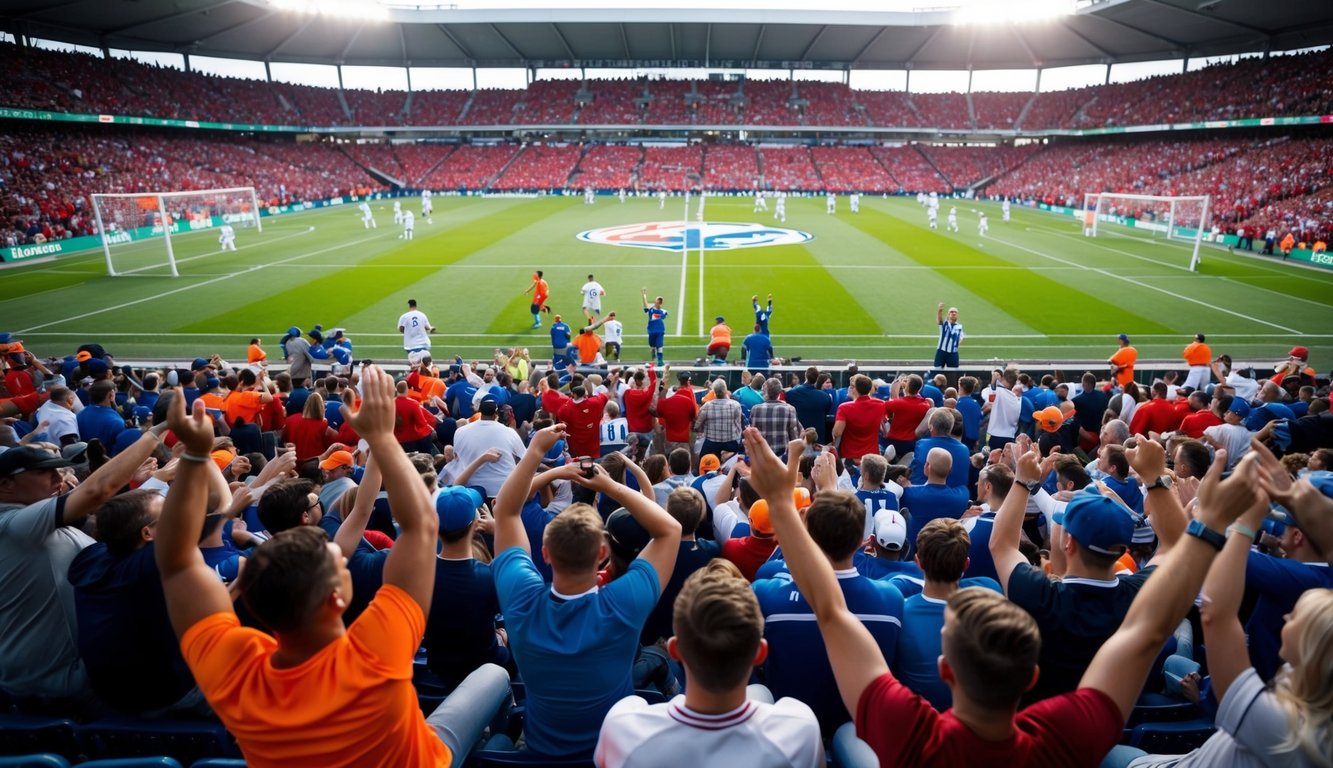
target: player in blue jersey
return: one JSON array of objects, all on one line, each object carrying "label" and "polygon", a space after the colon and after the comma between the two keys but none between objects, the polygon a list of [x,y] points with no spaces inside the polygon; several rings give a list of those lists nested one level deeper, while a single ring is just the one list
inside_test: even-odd
[{"label": "player in blue jersey", "polygon": [[650,348],[650,356],[655,355],[658,366],[664,365],[664,357],[665,319],[670,313],[662,307],[664,298],[659,295],[650,306],[647,296],[647,288],[642,288],[641,293],[643,304],[643,310],[648,318],[647,324],[648,344]]},{"label": "player in blue jersey", "polygon": [[767,336],[771,335],[769,328],[769,321],[773,313],[773,296],[770,292],[767,297],[767,301],[766,306],[760,304],[758,300],[758,295],[752,296],[752,305],[755,315],[756,323],[761,326],[761,333]]},{"label": "player in blue jersey", "polygon": [[888,468],[888,461],[878,454],[868,454],[862,457],[860,467],[861,476],[855,494],[865,507],[866,517],[863,539],[867,538],[872,534],[875,515],[882,510],[896,510],[900,509],[899,500],[903,491],[903,487],[892,481],[886,483],[885,479]]}]

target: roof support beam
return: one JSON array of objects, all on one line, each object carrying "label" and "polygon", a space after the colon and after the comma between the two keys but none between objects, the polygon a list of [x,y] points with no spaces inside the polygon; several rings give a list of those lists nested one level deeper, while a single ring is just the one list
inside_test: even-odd
[{"label": "roof support beam", "polygon": [[904,63],[912,63],[916,56],[922,52],[927,46],[935,40],[944,28],[942,25],[935,27],[925,40],[904,59]]},{"label": "roof support beam", "polygon": [[759,54],[762,42],[767,28],[767,24],[761,24],[757,35],[751,58],[751,62],[757,62],[759,58]]},{"label": "roof support beam", "polygon": [[218,0],[200,7],[192,8],[186,11],[178,11],[114,28],[101,31],[104,36],[113,36],[129,30],[179,18],[205,12],[229,3],[232,0]]},{"label": "roof support beam", "polygon": [[627,61],[633,58],[630,52],[630,45],[628,39],[627,28],[623,22],[618,25],[622,43],[624,56]]},{"label": "roof support beam", "polygon": [[824,34],[828,27],[825,25],[820,27],[820,28],[799,56],[799,60],[804,61],[806,60],[810,52]]},{"label": "roof support beam", "polygon": [[266,60],[270,59],[289,43],[292,40],[303,33],[313,22],[316,17],[311,15],[296,29],[288,35],[273,48],[266,52],[263,57]]},{"label": "roof support beam", "polygon": [[1142,0],[1146,3],[1223,24],[1233,27],[1243,29],[1263,37],[1268,37],[1270,33],[1268,31],[1216,15],[1203,13],[1196,10],[1166,3],[1161,0]]},{"label": "roof support beam", "polygon": [[1094,15],[1090,15],[1086,18],[1096,18],[1116,25],[1140,34],[1170,44],[1182,52],[1189,47],[1183,42],[1157,34],[1119,20],[1114,19],[1104,16]]},{"label": "roof support beam", "polygon": [[676,24],[672,22],[669,26],[670,33],[671,55],[673,59],[677,58],[676,29]]},{"label": "roof support beam", "polygon": [[875,44],[876,44],[889,28],[886,26],[880,28],[872,37],[856,54],[851,60],[852,64],[860,61]]},{"label": "roof support beam", "polygon": [[274,10],[266,10],[255,17],[224,28],[211,33],[207,35],[196,39],[193,43],[198,43],[218,37],[234,31],[242,29],[265,20],[274,14]]},{"label": "roof support beam", "polygon": [[553,23],[550,26],[566,52],[570,60],[573,61],[578,59],[564,34],[562,32],[557,24]]},{"label": "roof support beam", "polygon": [[434,25],[444,34],[452,44],[456,47],[470,60],[476,60],[475,56],[443,23]]},{"label": "roof support beam", "polygon": [[1067,23],[1061,22],[1062,27],[1067,31],[1077,37],[1089,46],[1098,52],[1105,58],[1110,59],[1116,57],[1110,51],[1093,41],[1085,35]]},{"label": "roof support beam", "polygon": [[520,51],[499,28],[496,24],[490,22],[489,27],[511,51],[518,59],[524,60],[530,58]]},{"label": "roof support beam", "polygon": [[1027,53],[1033,66],[1039,68],[1042,64],[1042,62],[1024,36],[1018,25],[1014,25],[1012,30],[1016,38]]},{"label": "roof support beam", "polygon": [[340,63],[346,60],[347,55],[355,43],[360,34],[365,27],[365,21],[359,23],[354,31],[348,36],[347,41],[337,58]]}]

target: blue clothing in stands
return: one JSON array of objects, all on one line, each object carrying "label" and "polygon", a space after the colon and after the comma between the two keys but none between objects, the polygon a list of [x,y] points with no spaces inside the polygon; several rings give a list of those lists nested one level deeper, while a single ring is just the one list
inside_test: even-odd
[{"label": "blue clothing in stands", "polygon": [[117,436],[126,429],[124,417],[112,407],[92,405],[86,407],[76,415],[76,420],[81,440],[88,441],[94,438],[99,439],[109,455],[113,455]]},{"label": "blue clothing in stands", "polygon": [[963,435],[965,440],[974,441],[979,439],[982,414],[980,404],[975,397],[963,396],[958,398],[956,409],[963,417]]},{"label": "blue clothing in stands", "polygon": [[545,582],[549,583],[552,579],[552,572],[550,566],[545,560],[541,550],[545,527],[556,515],[544,509],[539,502],[540,492],[525,502],[520,515],[530,546],[532,559],[535,567]]},{"label": "blue clothing in stands", "polygon": [[[892,668],[895,676],[911,690],[924,698],[939,712],[952,706],[951,690],[939,677],[937,661],[941,653],[941,638],[946,600],[927,597],[919,593],[906,598],[904,606],[903,625],[898,640],[895,659]],[[960,586],[982,587],[1003,594],[999,584],[987,578],[984,583]]]},{"label": "blue clothing in stands", "polygon": [[477,388],[471,384],[464,378],[460,378],[446,388],[444,399],[450,410],[450,415],[457,419],[463,420],[470,418],[473,414],[472,400]]},{"label": "blue clothing in stands", "polygon": [[1252,432],[1261,430],[1268,422],[1279,419],[1294,419],[1299,418],[1294,410],[1285,404],[1274,402],[1252,408],[1244,423],[1246,428]]},{"label": "blue clothing in stands", "polygon": [[943,392],[932,383],[923,383],[920,393],[921,396],[931,400],[933,407],[942,407],[944,403]]},{"label": "blue clothing in stands", "polygon": [[[305,403],[311,393],[309,389],[305,387],[294,387],[287,395],[285,402],[285,408],[287,415],[291,415],[302,414]],[[186,407],[189,408],[194,400],[199,394],[199,390],[193,390],[193,395],[191,395],[191,388],[186,388]]]},{"label": "blue clothing in stands", "polygon": [[1246,627],[1251,662],[1262,679],[1271,680],[1283,663],[1278,654],[1281,644],[1280,632],[1284,623],[1284,616],[1293,609],[1297,600],[1304,591],[1317,588],[1333,588],[1333,570],[1325,563],[1305,563],[1250,551],[1246,565],[1245,584],[1247,588],[1257,591],[1259,596]]},{"label": "blue clothing in stands", "polygon": [[989,547],[989,543],[996,512],[986,512],[977,517],[969,533],[970,538],[969,563],[964,573],[965,577],[984,577],[992,579],[999,579]]},{"label": "blue clothing in stands", "polygon": [[[217,547],[200,547],[200,551],[206,564],[216,573],[224,584],[231,584],[239,575],[241,554],[225,544]],[[224,542],[229,538],[228,534],[224,533]]]},{"label": "blue clothing in stands", "polygon": [[1108,476],[1102,479],[1106,485],[1119,496],[1122,501],[1137,513],[1142,515],[1144,498],[1142,488],[1136,479],[1131,477],[1123,481],[1119,480],[1113,476]]},{"label": "blue clothing in stands", "polygon": [[833,415],[832,398],[829,392],[803,383],[786,391],[786,402],[796,409],[798,420],[803,428],[815,428],[819,434],[819,441],[825,444],[829,442],[829,434],[828,419]]},{"label": "blue clothing in stands", "polygon": [[485,663],[507,664],[510,655],[496,635],[495,617],[500,611],[493,575],[489,566],[474,559],[448,560],[436,558],[434,596],[427,616],[423,646],[426,650],[428,666],[450,690],[455,687],[473,671]]},{"label": "blue clothing in stands", "polygon": [[761,332],[749,334],[743,341],[742,346],[745,356],[745,367],[749,370],[756,370],[767,371],[774,353],[771,340],[767,334]]},{"label": "blue clothing in stands", "polygon": [[568,598],[555,594],[536,569],[530,556],[515,546],[500,553],[491,565],[515,660],[522,671],[527,690],[524,736],[528,748],[539,755],[555,757],[592,755],[604,717],[616,702],[633,693],[633,664],[639,649],[640,630],[659,598],[659,577],[651,564],[641,559],[633,560],[626,573],[598,591]]},{"label": "blue clothing in stands", "polygon": [[910,468],[912,486],[926,485],[925,465],[926,459],[931,449],[938,447],[947,451],[952,459],[951,469],[945,484],[950,487],[966,487],[968,483],[970,464],[970,455],[966,446],[952,437],[925,437],[916,441],[912,462]]},{"label": "blue clothing in stands", "polygon": [[912,485],[904,489],[901,505],[909,510],[910,516],[908,523],[907,542],[913,546],[922,527],[931,520],[938,518],[960,518],[968,507],[969,498],[966,486],[960,487],[952,487],[940,484],[925,484],[923,485]]}]

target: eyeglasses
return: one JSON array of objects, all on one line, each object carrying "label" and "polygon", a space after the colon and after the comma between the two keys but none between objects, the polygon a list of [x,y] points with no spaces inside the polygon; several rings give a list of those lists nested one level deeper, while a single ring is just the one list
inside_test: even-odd
[{"label": "eyeglasses", "polygon": [[317,497],[306,509],[307,512],[321,506],[321,500]]}]

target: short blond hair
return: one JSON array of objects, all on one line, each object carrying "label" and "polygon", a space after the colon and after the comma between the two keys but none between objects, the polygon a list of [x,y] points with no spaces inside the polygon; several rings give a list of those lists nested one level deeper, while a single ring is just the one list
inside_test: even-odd
[{"label": "short blond hair", "polygon": [[601,547],[605,540],[602,518],[593,507],[584,503],[576,503],[567,508],[548,523],[543,533],[543,543],[553,569],[562,571],[579,572],[596,568]]},{"label": "short blond hair", "polygon": [[733,563],[719,558],[711,561],[686,580],[674,603],[673,628],[678,648],[690,674],[688,682],[712,693],[722,693],[736,689],[749,679],[763,633],[763,616],[752,588]]}]

